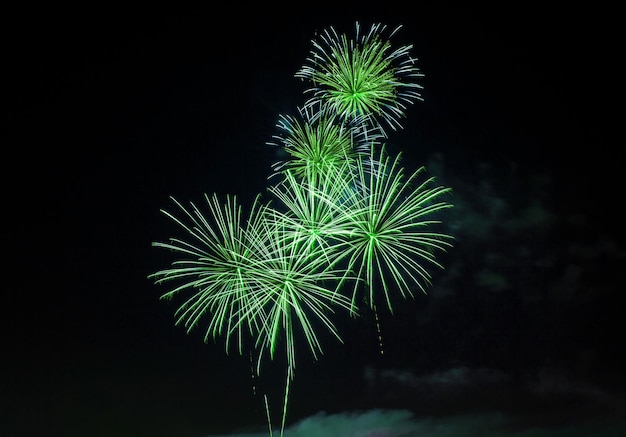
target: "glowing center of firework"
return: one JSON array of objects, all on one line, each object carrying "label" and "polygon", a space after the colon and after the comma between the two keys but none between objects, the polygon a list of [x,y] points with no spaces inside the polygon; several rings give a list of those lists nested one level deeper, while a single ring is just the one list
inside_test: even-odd
[{"label": "glowing center of firework", "polygon": [[291,290],[293,286],[292,281],[290,279],[286,279],[283,284],[284,284],[284,289],[287,290]]}]

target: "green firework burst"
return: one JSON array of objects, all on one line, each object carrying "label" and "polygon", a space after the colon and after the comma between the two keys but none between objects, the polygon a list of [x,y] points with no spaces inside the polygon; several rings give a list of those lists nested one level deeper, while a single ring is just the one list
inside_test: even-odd
[{"label": "green firework burst", "polygon": [[[356,37],[350,40],[345,34],[339,35],[333,27],[323,31],[318,38],[312,41],[313,47],[305,65],[296,73],[296,77],[312,82],[312,87],[306,91],[311,95],[305,106],[322,104],[341,117],[347,119],[370,114],[394,129],[401,128],[400,119],[404,117],[407,105],[421,98],[420,91],[422,87],[413,81],[422,75],[410,55],[411,45],[407,45],[394,49],[388,39],[383,38],[387,26],[380,24],[373,24],[368,32],[362,34],[360,26],[356,22]],[[400,26],[391,32],[389,38],[399,30]]]},{"label": "green firework burst", "polygon": [[[349,201],[336,207],[342,212],[343,223],[339,225],[344,231],[336,235],[340,241],[335,249],[341,254],[338,258],[346,261],[346,271],[365,282],[367,297],[370,307],[376,305],[377,295],[381,293],[389,310],[393,312],[391,294],[392,286],[403,298],[414,297],[413,286],[425,292],[431,278],[427,266],[443,267],[436,260],[436,252],[445,250],[450,247],[450,235],[430,231],[432,227],[440,222],[432,217],[440,211],[453,206],[443,200],[443,195],[449,192],[448,188],[438,186],[432,187],[433,178],[422,178],[423,167],[407,176],[404,169],[400,164],[400,154],[392,159],[382,147],[377,157],[373,150],[370,159],[359,161],[358,170],[353,176],[351,188],[356,194],[349,197]],[[355,282],[351,295],[352,304],[355,311],[359,283]],[[338,290],[344,284],[341,280]],[[321,196],[325,202],[329,198]]]},{"label": "green firework burst", "polygon": [[371,127],[371,123],[367,122],[365,117],[357,117],[352,120],[345,120],[330,112],[325,112],[320,107],[309,106],[298,110],[298,116],[281,115],[277,126],[281,132],[274,136],[274,141],[267,144],[280,147],[288,154],[289,159],[274,164],[274,170],[278,173],[288,170],[296,177],[313,182],[327,173],[334,172],[343,167],[344,163],[353,164],[359,156],[368,154],[371,143],[379,140],[381,134],[379,130]]},{"label": "green firework burst", "polygon": [[257,231],[264,223],[265,207],[256,199],[248,217],[242,217],[242,208],[235,197],[228,197],[223,205],[215,194],[210,197],[205,195],[207,212],[192,203],[188,209],[173,199],[183,217],[179,218],[167,211],[161,210],[186,232],[186,239],[170,238],[169,243],[155,242],[153,246],[168,249],[180,256],[170,267],[150,275],[157,284],[174,283],[174,287],[160,297],[168,300],[179,294],[187,294],[187,298],[176,311],[177,325],[182,324],[190,331],[197,326],[203,317],[209,317],[204,337],[205,341],[225,334],[227,353],[232,340],[236,341],[241,354],[245,333],[253,335],[260,330],[259,320],[251,316],[257,314],[252,308],[258,305],[254,292],[258,285],[254,272],[258,263],[259,249],[267,243],[258,237],[263,234]]},{"label": "green firework burst", "polygon": [[282,227],[296,243],[319,251],[329,264],[334,264],[334,259],[338,256],[336,243],[339,235],[346,232],[344,215],[338,206],[352,202],[351,197],[357,194],[351,187],[352,175],[358,165],[357,161],[347,162],[315,177],[314,180],[297,178],[289,171],[284,172],[283,179],[280,183],[269,187],[269,191],[277,201],[276,205],[282,208],[271,211],[276,221],[282,223]]},{"label": "green firework burst", "polygon": [[176,311],[178,324],[184,324],[189,331],[198,325],[202,318],[209,318],[204,341],[225,334],[227,354],[231,342],[236,340],[241,355],[245,338],[252,338],[258,357],[256,373],[261,373],[261,365],[265,350],[273,360],[281,342],[286,355],[287,373],[282,425],[284,429],[289,390],[296,366],[296,344],[301,334],[315,360],[323,351],[317,330],[321,327],[326,328],[337,340],[342,340],[331,318],[337,308],[350,309],[350,301],[329,287],[341,273],[332,269],[323,246],[304,244],[291,229],[290,222],[260,203],[257,198],[247,219],[242,219],[242,209],[234,198],[227,197],[225,204],[221,204],[217,196],[205,197],[209,212],[204,212],[193,204],[187,209],[174,200],[184,216],[181,220],[168,212],[162,211],[186,232],[187,239],[172,238],[166,243],[152,243],[157,247],[169,249],[181,256],[171,267],[150,275],[157,283],[178,282],[161,298],[168,299],[185,292],[189,295]]},{"label": "green firework burst", "polygon": [[264,236],[259,238],[266,244],[259,248],[258,261],[254,265],[254,274],[257,285],[253,291],[255,305],[248,307],[251,313],[249,318],[261,321],[261,329],[258,333],[256,345],[270,352],[270,357],[274,358],[279,339],[283,337],[288,367],[295,369],[296,328],[303,335],[315,360],[323,350],[314,326],[323,326],[339,340],[341,338],[330,317],[336,308],[350,309],[350,300],[336,294],[328,284],[333,284],[339,272],[332,269],[320,250],[302,244],[285,228],[286,222],[267,220],[261,230]]},{"label": "green firework burst", "polygon": [[451,246],[451,237],[435,231],[440,212],[452,206],[443,199],[450,189],[433,185],[434,179],[425,177],[423,167],[409,174],[401,164],[401,156],[390,157],[381,141],[387,137],[381,124],[397,129],[408,105],[420,99],[421,86],[413,81],[421,75],[409,53],[411,45],[393,48],[388,40],[399,30],[399,26],[386,36],[387,26],[376,24],[363,34],[357,22],[355,39],[339,34],[331,27],[315,39],[308,62],[295,75],[311,82],[310,96],[295,117],[280,115],[272,145],[281,147],[288,158],[273,165],[274,184],[267,189],[276,204],[262,204],[259,195],[246,215],[235,197],[227,196],[223,203],[217,195],[205,196],[205,207],[185,206],[174,200],[178,214],[163,211],[184,232],[184,236],[152,245],[172,251],[178,258],[168,267],[148,276],[157,283],[172,286],[161,298],[184,297],[176,312],[176,322],[189,330],[206,323],[204,341],[224,336],[227,354],[234,343],[241,355],[245,344],[251,344],[258,358],[256,370],[259,374],[264,357],[275,358],[278,350],[285,351],[286,377],[281,434],[284,429],[290,385],[296,368],[296,351],[304,345],[317,360],[323,351],[320,329],[341,342],[334,320],[337,310],[359,315],[359,302],[364,301],[374,310],[383,301],[392,313],[395,296],[409,298],[418,290],[425,292],[431,281],[430,267],[442,267],[435,256]]}]

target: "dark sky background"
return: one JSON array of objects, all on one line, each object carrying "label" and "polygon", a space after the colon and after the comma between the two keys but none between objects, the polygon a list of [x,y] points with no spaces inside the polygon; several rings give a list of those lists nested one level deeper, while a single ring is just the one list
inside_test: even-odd
[{"label": "dark sky background", "polygon": [[[372,316],[339,322],[346,344],[326,340],[326,353],[317,364],[301,355],[293,388],[289,417],[292,422],[321,410],[335,411],[400,405],[434,415],[442,405],[456,409],[492,402],[530,395],[520,387],[546,373],[621,397],[626,386],[623,355],[624,265],[621,136],[610,135],[617,102],[611,83],[616,59],[614,11],[600,9],[549,10],[523,3],[498,9],[431,2],[408,8],[381,1],[374,7],[296,3],[252,9],[238,2],[219,10],[209,7],[144,9],[59,7],[7,10],[2,14],[2,112],[0,132],[3,147],[4,287],[2,305],[3,359],[0,436],[201,436],[264,423],[262,400],[252,395],[248,357],[225,356],[222,343],[203,345],[200,330],[189,335],[174,325],[173,306],[157,299],[166,288],[154,286],[146,277],[172,260],[149,243],[167,239],[178,231],[158,210],[171,206],[169,195],[183,202],[199,201],[204,193],[236,194],[245,204],[264,190],[277,152],[265,144],[274,133],[279,114],[292,114],[303,102],[305,85],[292,76],[305,62],[314,33],[331,25],[351,34],[354,21],[405,26],[394,41],[411,44],[423,74],[424,100],[408,109],[403,131],[390,135],[390,148],[403,151],[406,168],[423,166],[452,190],[455,207],[445,225],[456,238],[455,247],[442,258],[447,269],[434,272],[434,284],[428,295],[402,305],[395,316],[381,315],[386,354],[380,358]],[[413,393],[410,402],[391,382],[377,385],[376,375],[409,373],[417,378],[452,369],[479,370],[508,375],[500,397],[479,400],[474,393],[450,403]],[[283,383],[280,361],[263,375],[258,389],[269,393],[277,411]]]}]

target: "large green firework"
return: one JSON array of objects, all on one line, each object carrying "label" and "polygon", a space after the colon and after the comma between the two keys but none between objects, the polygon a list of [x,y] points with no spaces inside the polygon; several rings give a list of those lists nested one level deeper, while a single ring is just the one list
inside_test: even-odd
[{"label": "large green firework", "polygon": [[259,284],[253,291],[255,306],[248,306],[253,319],[261,321],[261,329],[257,338],[257,345],[269,351],[270,357],[274,358],[279,339],[283,338],[289,368],[295,369],[296,361],[296,327],[303,335],[314,358],[317,359],[323,348],[313,325],[325,326],[338,340],[342,340],[329,316],[339,308],[350,309],[350,300],[336,294],[325,285],[333,283],[340,272],[333,270],[319,250],[292,240],[285,229],[276,229],[287,225],[284,223],[267,220],[262,231],[270,238],[264,239],[266,243],[260,250],[258,261],[254,266],[254,275]]},{"label": "large green firework", "polygon": [[342,272],[332,269],[327,246],[302,239],[298,230],[292,226],[296,222],[260,203],[258,196],[246,218],[236,198],[227,197],[223,204],[215,194],[210,197],[205,195],[206,211],[193,204],[188,209],[174,199],[182,218],[163,210],[186,234],[186,239],[170,238],[169,243],[155,242],[154,246],[172,250],[181,257],[170,266],[149,276],[159,283],[176,283],[171,290],[162,295],[162,299],[170,299],[179,294],[188,295],[177,311],[177,324],[183,324],[189,331],[206,318],[205,341],[222,335],[226,337],[226,353],[234,340],[241,355],[247,339],[251,339],[258,356],[257,373],[261,372],[261,362],[266,351],[273,360],[277,349],[282,348],[286,354],[287,374],[283,422],[284,427],[289,388],[296,368],[296,344],[301,335],[315,360],[323,352],[317,329],[324,326],[338,341],[342,340],[330,317],[338,309],[350,310],[350,300],[328,288]]},{"label": "large green firework", "polygon": [[450,247],[450,236],[436,231],[440,213],[451,205],[444,200],[450,189],[435,185],[433,178],[424,177],[424,167],[408,173],[401,164],[401,155],[390,156],[380,141],[387,137],[381,123],[397,129],[408,105],[419,99],[421,86],[413,81],[421,75],[409,53],[410,45],[393,48],[388,40],[400,27],[386,35],[386,26],[376,23],[364,34],[357,22],[354,40],[329,28],[314,41],[310,57],[296,76],[313,82],[309,98],[295,116],[281,115],[272,144],[284,149],[287,159],[273,165],[273,183],[267,190],[274,203],[262,203],[259,195],[246,215],[235,197],[205,196],[205,207],[185,206],[174,200],[178,214],[164,211],[184,235],[152,245],[172,251],[178,258],[168,267],[148,276],[158,284],[172,285],[162,299],[184,298],[176,313],[176,321],[190,330],[205,323],[205,341],[224,336],[227,354],[234,343],[240,355],[248,344],[257,358],[256,371],[260,373],[264,357],[275,359],[278,351],[283,351],[287,365],[281,434],[284,429],[290,387],[296,367],[297,350],[304,346],[315,360],[323,353],[321,330],[338,341],[342,341],[333,319],[339,310],[358,316],[363,300],[373,309],[383,302],[392,313],[395,299],[413,297],[416,291],[425,292],[430,284],[430,267],[440,267],[436,254]]},{"label": "large green firework", "polygon": [[[407,105],[421,98],[420,91],[422,87],[414,81],[422,75],[410,55],[411,45],[405,45],[394,49],[389,40],[383,38],[387,28],[380,24],[373,24],[368,32],[362,34],[360,25],[356,22],[356,34],[354,39],[349,39],[345,34],[339,35],[333,27],[323,31],[318,38],[312,41],[313,47],[305,65],[296,73],[296,77],[312,82],[312,86],[308,91],[311,95],[305,106],[322,104],[343,118],[350,119],[367,114],[376,117],[379,121],[383,121],[394,130],[401,127],[400,119],[404,117]],[[390,33],[389,38],[401,28],[399,26]]]},{"label": "large green firework", "polygon": [[205,199],[209,210],[205,213],[192,203],[190,211],[175,201],[185,219],[179,219],[167,211],[162,211],[187,232],[188,240],[172,238],[166,243],[153,243],[154,246],[170,249],[180,254],[183,258],[174,262],[171,268],[162,270],[151,275],[158,283],[177,281],[178,285],[163,295],[162,299],[171,299],[174,295],[186,292],[190,295],[177,310],[178,323],[183,324],[190,330],[198,325],[203,316],[210,316],[204,340],[224,334],[227,338],[226,347],[227,351],[234,332],[241,354],[243,337],[246,332],[256,339],[256,345],[268,349],[273,359],[280,331],[285,331],[286,348],[289,366],[295,367],[295,355],[293,321],[298,321],[315,359],[321,351],[321,345],[311,326],[312,317],[316,317],[340,340],[338,333],[326,313],[332,313],[335,305],[349,308],[349,301],[324,287],[324,283],[334,281],[340,272],[330,270],[331,266],[324,255],[322,247],[303,244],[291,227],[290,222],[275,214],[257,200],[247,219],[243,220],[242,211],[235,198],[228,197],[223,205],[215,194]]},{"label": "large green firework", "polygon": [[162,295],[162,299],[172,299],[175,295],[187,293],[187,297],[176,312],[178,324],[182,324],[190,330],[198,325],[202,317],[209,317],[205,341],[225,334],[227,353],[232,340],[236,341],[241,354],[245,332],[253,334],[259,331],[259,320],[252,317],[258,314],[253,310],[258,305],[254,291],[259,285],[254,273],[259,260],[259,249],[267,243],[258,236],[263,235],[258,229],[263,225],[265,207],[256,199],[248,217],[243,217],[242,208],[234,197],[229,196],[223,205],[215,194],[210,197],[205,195],[206,212],[192,203],[189,210],[174,200],[180,212],[182,219],[167,211],[161,210],[185,231],[186,239],[170,238],[169,243],[155,242],[152,246],[170,249],[181,257],[173,262],[171,267],[149,275],[158,283],[175,283],[174,288]]},{"label": "large green firework", "polygon": [[[321,200],[334,206],[342,221],[336,226],[343,231],[336,234],[335,250],[340,254],[338,258],[346,261],[345,270],[365,282],[366,289],[366,300],[373,309],[380,294],[389,309],[393,313],[392,289],[404,298],[414,297],[413,288],[425,292],[430,283],[429,266],[443,267],[436,261],[436,252],[450,248],[450,237],[446,234],[434,232],[430,229],[440,222],[432,217],[442,210],[452,206],[442,197],[451,190],[441,186],[432,186],[434,179],[423,177],[424,167],[408,175],[400,164],[401,156],[390,157],[383,146],[377,155],[372,149],[370,160],[360,160],[350,186],[355,194],[347,198],[346,202],[338,205],[332,197],[321,194]],[[357,309],[359,282],[355,282],[351,292],[353,311]],[[338,290],[342,290],[343,280],[339,284]]]}]

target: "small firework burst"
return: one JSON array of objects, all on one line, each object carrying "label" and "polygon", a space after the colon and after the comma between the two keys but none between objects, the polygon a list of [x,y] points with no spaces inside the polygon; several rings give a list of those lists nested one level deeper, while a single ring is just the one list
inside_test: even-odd
[{"label": "small firework burst", "polygon": [[422,76],[410,54],[413,45],[405,45],[394,49],[388,40],[400,29],[400,25],[392,31],[388,38],[383,38],[387,28],[381,24],[373,24],[368,33],[362,33],[357,21],[355,39],[349,39],[345,34],[339,35],[333,27],[325,30],[320,34],[319,38],[312,41],[313,47],[305,65],[294,76],[312,82],[312,87],[306,91],[311,95],[305,106],[322,104],[344,119],[352,119],[359,116],[370,115],[385,123],[393,129],[401,128],[400,119],[404,117],[408,105],[421,98],[420,91],[422,87],[413,81]]},{"label": "small firework burst", "polygon": [[267,144],[283,148],[290,159],[273,164],[275,175],[289,169],[296,178],[314,182],[328,173],[336,171],[346,163],[353,164],[360,155],[367,155],[372,143],[378,142],[382,135],[379,129],[374,128],[366,121],[366,117],[357,117],[351,120],[340,119],[336,114],[311,105],[298,110],[298,116],[280,115],[277,126],[281,132],[274,136],[274,141]]}]

